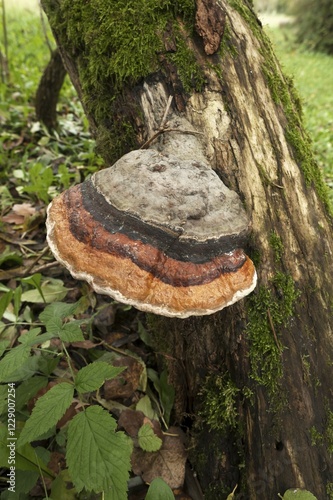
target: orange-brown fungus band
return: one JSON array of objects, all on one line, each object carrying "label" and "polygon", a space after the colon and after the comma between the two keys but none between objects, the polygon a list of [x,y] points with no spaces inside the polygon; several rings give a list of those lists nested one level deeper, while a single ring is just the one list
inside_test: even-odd
[{"label": "orange-brown fungus band", "polygon": [[[186,317],[192,315],[210,314],[232,304],[252,291],[256,282],[256,273],[253,263],[238,245],[243,243],[247,228],[245,223],[237,233],[219,229],[214,233],[215,222],[208,219],[207,225],[196,238],[195,228],[185,232],[181,224],[160,224],[157,205],[156,215],[146,220],[133,210],[125,210],[114,205],[108,193],[104,194],[105,178],[100,188],[98,174],[93,179],[71,188],[55,199],[49,207],[47,224],[49,245],[57,259],[68,268],[74,277],[87,280],[97,292],[109,294],[119,301],[131,304],[143,310],[169,316]],[[195,227],[196,219],[188,217],[190,228]],[[114,174],[111,168],[110,173],[103,171],[103,177]],[[206,174],[206,170],[202,168],[204,175],[200,172],[200,181]],[[113,181],[113,189],[118,188],[118,181]],[[207,239],[200,234],[209,231]],[[201,200],[196,199],[195,210]]]}]

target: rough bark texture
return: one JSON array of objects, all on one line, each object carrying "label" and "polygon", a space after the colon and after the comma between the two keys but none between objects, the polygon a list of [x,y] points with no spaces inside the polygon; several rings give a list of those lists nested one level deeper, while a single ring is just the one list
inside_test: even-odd
[{"label": "rough bark texture", "polygon": [[[333,283],[330,274],[333,263],[332,226],[321,195],[322,185],[307,146],[307,140],[299,120],[298,104],[290,84],[282,75],[258,22],[246,2],[222,0],[218,2],[203,2],[207,12],[218,9],[228,28],[222,38],[222,48],[208,56],[206,42],[210,24],[205,22],[205,39],[197,34],[188,35],[184,24],[178,18],[179,28],[204,75],[204,83],[199,91],[189,90],[180,76],[181,68],[167,56],[178,50],[179,45],[170,26],[161,34],[166,50],[159,53],[160,70],[132,85],[128,81],[112,105],[112,116],[102,124],[104,132],[109,127],[114,137],[113,119],[126,119],[133,129],[137,143],[141,144],[159,128],[169,95],[175,96],[168,119],[184,130],[187,123],[204,135],[192,135],[173,132],[161,134],[151,146],[164,151],[171,148],[179,154],[205,158],[228,186],[239,193],[252,220],[252,236],[247,250],[256,262],[259,278],[257,290],[247,299],[209,317],[180,320],[152,317],[150,323],[159,352],[163,351],[176,394],[175,416],[180,422],[186,415],[192,422],[192,450],[190,457],[207,498],[224,499],[238,483],[236,499],[273,499],[291,487],[307,488],[320,499],[332,498],[333,484],[333,410],[331,385],[333,352],[332,312]],[[79,61],[85,48],[77,47],[71,52],[65,46],[57,23],[51,22],[70,75],[82,98],[82,86]],[[52,21],[59,2],[44,1],[46,11]],[[91,110],[88,114],[97,137],[101,126]],[[110,102],[114,89],[110,83]]]},{"label": "rough bark texture", "polygon": [[66,70],[63,64],[59,50],[58,48],[52,52],[50,61],[44,71],[37,90],[35,101],[36,117],[50,130],[55,129],[57,122],[57,116],[56,109],[59,97],[59,94],[66,75]]}]

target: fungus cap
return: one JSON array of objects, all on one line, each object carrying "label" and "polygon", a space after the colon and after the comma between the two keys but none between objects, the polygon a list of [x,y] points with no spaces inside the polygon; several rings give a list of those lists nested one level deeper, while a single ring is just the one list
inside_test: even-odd
[{"label": "fungus cap", "polygon": [[47,229],[47,239],[54,256],[67,268],[75,278],[87,280],[96,292],[109,295],[121,302],[133,305],[139,309],[162,315],[183,318],[193,315],[211,314],[241,299],[253,290],[256,284],[256,272],[252,262],[242,249],[249,229],[249,221],[238,195],[226,187],[212,169],[203,162],[184,160],[152,150],[137,150],[125,155],[111,167],[96,173],[82,184],[72,187],[53,200],[48,208]]}]

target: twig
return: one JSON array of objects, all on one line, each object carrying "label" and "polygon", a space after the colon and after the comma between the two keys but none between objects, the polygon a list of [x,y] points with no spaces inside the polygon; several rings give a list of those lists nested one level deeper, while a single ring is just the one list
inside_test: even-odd
[{"label": "twig", "polygon": [[149,145],[160,135],[164,133],[171,132],[176,132],[184,134],[204,135],[203,133],[195,131],[178,129],[179,128],[168,128],[165,126],[166,122],[167,116],[169,112],[173,97],[174,96],[169,96],[164,113],[162,119],[160,126],[156,133],[152,134],[154,135],[148,139],[139,149],[148,149]]},{"label": "twig", "polygon": [[165,128],[165,124],[167,116],[169,112],[170,107],[173,99],[173,96],[169,96],[165,110],[161,123],[159,128],[160,130]]},{"label": "twig", "polygon": [[47,245],[43,250],[34,260],[28,267],[25,271],[23,275],[23,277],[26,277],[31,271],[40,259],[49,251],[49,247]]},{"label": "twig", "polygon": [[278,340],[275,329],[272,318],[271,314],[269,309],[267,309],[267,313],[269,321],[270,326],[275,340],[277,346],[280,352],[281,353],[282,353],[282,349],[281,344]]}]

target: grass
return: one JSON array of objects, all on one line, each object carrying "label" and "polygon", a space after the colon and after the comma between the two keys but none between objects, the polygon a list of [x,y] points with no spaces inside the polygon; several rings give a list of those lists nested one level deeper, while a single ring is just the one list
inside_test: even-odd
[{"label": "grass", "polygon": [[285,26],[281,28],[265,28],[272,41],[277,55],[286,74],[294,77],[295,84],[300,94],[303,106],[304,122],[312,140],[317,160],[322,170],[326,182],[330,188],[330,198],[333,202],[333,95],[332,91],[333,73],[333,58],[325,54],[309,52],[295,43],[294,31],[292,26]]}]

